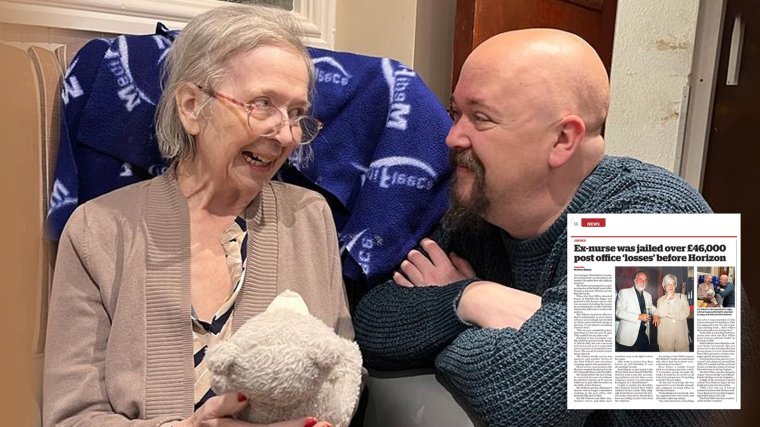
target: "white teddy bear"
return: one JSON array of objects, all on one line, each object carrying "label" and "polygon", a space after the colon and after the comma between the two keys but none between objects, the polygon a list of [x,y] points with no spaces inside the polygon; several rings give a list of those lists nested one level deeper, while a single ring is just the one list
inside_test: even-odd
[{"label": "white teddy bear", "polygon": [[206,357],[208,367],[213,375],[212,388],[215,393],[240,392],[246,395],[250,403],[240,414],[240,418],[253,423],[270,423],[309,416],[328,422],[337,427],[344,427],[348,425],[355,409],[361,389],[362,377],[362,358],[357,344],[338,335],[320,320],[309,314],[306,304],[298,293],[286,290],[275,298],[266,311],[250,319],[226,341],[210,349]]}]

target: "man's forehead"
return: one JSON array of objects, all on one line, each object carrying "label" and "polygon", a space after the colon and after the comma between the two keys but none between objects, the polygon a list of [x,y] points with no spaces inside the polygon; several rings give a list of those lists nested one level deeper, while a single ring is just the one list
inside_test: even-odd
[{"label": "man's forehead", "polygon": [[451,103],[461,106],[488,107],[491,106],[488,99],[482,95],[478,95],[474,96],[470,95],[458,95],[456,92],[451,95],[450,100]]}]

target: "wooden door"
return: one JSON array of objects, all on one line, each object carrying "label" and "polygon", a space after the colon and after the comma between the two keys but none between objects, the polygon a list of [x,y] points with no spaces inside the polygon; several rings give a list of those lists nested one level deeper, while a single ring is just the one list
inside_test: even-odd
[{"label": "wooden door", "polygon": [[562,29],[579,35],[592,45],[598,52],[609,72],[611,61],[617,0],[457,0],[455,24],[454,49],[452,75],[452,89],[456,85],[461,67],[469,53],[482,42],[494,35],[509,30],[541,27]]},{"label": "wooden door", "polygon": [[[707,149],[702,191],[704,196],[715,212],[726,213],[742,213],[742,259],[748,266],[760,258],[760,249],[757,244],[760,239],[760,228],[756,223],[760,216],[760,204],[756,202],[757,186],[760,181],[760,167],[756,157],[758,140],[757,126],[760,121],[760,111],[757,107],[757,99],[760,94],[760,37],[760,0],[728,0],[724,21],[712,118]],[[737,85],[727,85],[728,68],[734,22],[737,15],[744,21],[744,36]],[[760,304],[760,288],[748,289],[755,305]],[[753,277],[750,272],[743,277]]]},{"label": "wooden door", "polygon": [[[726,4],[716,82],[712,116],[703,177],[702,194],[716,213],[741,213],[741,259],[745,268],[742,277],[742,291],[746,292],[756,316],[760,311],[760,290],[753,266],[760,257],[760,228],[757,223],[760,218],[760,206],[757,202],[758,184],[760,180],[760,166],[758,162],[758,136],[757,127],[760,122],[760,111],[757,106],[757,100],[760,95],[760,40],[760,0],[728,0]],[[746,350],[742,346],[742,409],[739,413],[739,419],[731,425],[754,425],[760,415],[760,406],[754,404],[760,391],[760,373],[747,358],[754,350]],[[727,85],[734,22],[738,15],[744,23],[743,45],[740,54],[738,85]],[[751,328],[756,343],[760,339],[760,332]]]}]

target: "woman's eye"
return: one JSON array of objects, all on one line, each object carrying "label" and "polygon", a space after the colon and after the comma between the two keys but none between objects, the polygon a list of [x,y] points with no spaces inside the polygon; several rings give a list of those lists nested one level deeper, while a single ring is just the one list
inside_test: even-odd
[{"label": "woman's eye", "polygon": [[474,116],[474,120],[477,122],[491,122],[491,119],[488,117],[481,114],[477,114]]},{"label": "woman's eye", "polygon": [[298,117],[305,115],[306,113],[305,109],[301,108],[295,108],[297,109],[292,109],[288,111],[288,117],[292,119]]},{"label": "woman's eye", "polygon": [[259,108],[268,108],[273,106],[271,105],[273,105],[269,99],[264,97],[259,97],[261,98],[255,98],[251,103],[254,107]]},{"label": "woman's eye", "polygon": [[461,114],[461,112],[455,109],[451,108],[448,111],[449,114],[452,120],[455,122],[460,118]]}]

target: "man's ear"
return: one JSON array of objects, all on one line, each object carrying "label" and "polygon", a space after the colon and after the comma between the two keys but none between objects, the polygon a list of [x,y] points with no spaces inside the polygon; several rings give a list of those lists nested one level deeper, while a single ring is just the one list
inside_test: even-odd
[{"label": "man's ear", "polygon": [[189,83],[184,83],[176,91],[175,99],[180,119],[185,129],[190,135],[197,136],[200,132],[201,127],[200,108],[205,96],[196,85]]},{"label": "man's ear", "polygon": [[549,165],[553,168],[557,168],[566,164],[578,148],[584,139],[586,130],[585,123],[582,118],[576,115],[568,115],[558,125],[559,132],[552,148],[549,154]]}]

